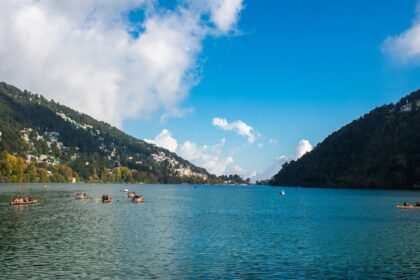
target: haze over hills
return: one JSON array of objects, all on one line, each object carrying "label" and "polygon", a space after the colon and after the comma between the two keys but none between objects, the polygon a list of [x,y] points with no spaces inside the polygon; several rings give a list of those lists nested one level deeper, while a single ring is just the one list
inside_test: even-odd
[{"label": "haze over hills", "polygon": [[0,83],[0,181],[25,182],[37,182],[41,181],[62,182],[81,181],[112,182],[179,183],[187,182],[194,183],[220,183],[227,181],[234,183],[243,183],[242,179],[238,176],[217,176],[208,173],[205,169],[196,166],[167,150],[130,136],[106,123],[94,119],[39,95],[24,91],[5,83]]},{"label": "haze over hills", "polygon": [[375,109],[333,133],[311,151],[295,161],[285,163],[280,171],[269,181],[272,185],[295,186],[328,186],[378,188],[420,188],[420,90],[417,90],[394,104],[385,105]]}]

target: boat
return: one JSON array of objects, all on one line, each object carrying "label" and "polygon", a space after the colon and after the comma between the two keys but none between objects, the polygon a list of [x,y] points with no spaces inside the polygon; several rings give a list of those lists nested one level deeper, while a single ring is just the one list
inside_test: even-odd
[{"label": "boat", "polygon": [[80,195],[75,195],[73,198],[76,200],[82,200],[90,198],[88,196]]},{"label": "boat", "polygon": [[284,190],[282,190],[278,193],[282,196],[284,196],[286,194]]},{"label": "boat", "polygon": [[127,195],[128,198],[134,198],[135,197],[135,193],[133,192],[128,192]]},{"label": "boat", "polygon": [[128,192],[129,191],[126,187],[126,189],[124,189],[124,192]]},{"label": "boat", "polygon": [[410,204],[406,205],[397,205],[397,208],[400,209],[420,209],[420,206],[413,205],[409,205]]},{"label": "boat", "polygon": [[112,197],[108,195],[103,195],[102,198],[102,203],[111,203],[112,201]]},{"label": "boat", "polygon": [[25,205],[30,205],[37,204],[37,200],[29,200],[31,201],[19,202],[12,202],[14,201],[10,202],[11,207],[12,206]]},{"label": "boat", "polygon": [[103,198],[102,203],[111,203],[112,202],[112,198],[110,197],[108,199],[104,199]]},{"label": "boat", "polygon": [[144,202],[144,197],[142,196],[135,196],[134,198],[133,196],[132,203],[139,203]]}]

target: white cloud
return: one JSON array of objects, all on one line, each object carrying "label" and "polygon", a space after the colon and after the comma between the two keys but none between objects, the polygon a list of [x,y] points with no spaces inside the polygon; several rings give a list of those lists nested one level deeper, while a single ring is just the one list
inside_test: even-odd
[{"label": "white cloud", "polygon": [[269,143],[273,145],[277,145],[278,143],[278,139],[276,139],[270,138],[269,141]]},{"label": "white cloud", "polygon": [[158,146],[166,149],[172,152],[176,152],[178,147],[178,144],[176,139],[172,137],[172,136],[171,132],[166,129],[163,129],[160,134],[156,136],[154,140],[147,139],[143,139],[147,142]]},{"label": "white cloud", "polygon": [[156,136],[154,140],[145,139],[145,141],[167,149],[178,154],[180,156],[198,166],[205,168],[209,172],[217,175],[226,174],[227,171],[231,169],[231,165],[235,162],[233,156],[223,156],[222,153],[226,140],[224,137],[219,143],[212,145],[206,145],[200,146],[193,142],[188,140],[180,144],[178,142],[166,128],[160,134]]},{"label": "white cloud", "polygon": [[175,108],[171,108],[161,116],[161,122],[164,123],[170,118],[176,118],[174,117],[180,118],[178,117],[183,117],[194,112],[194,108],[179,108],[173,107]]},{"label": "white cloud", "polygon": [[230,164],[234,163],[234,158],[230,156],[224,157],[222,156],[222,152],[225,143],[225,139],[222,139],[220,143],[210,146],[206,145],[200,146],[195,143],[190,141],[186,141],[180,145],[177,151],[178,155],[190,161],[196,165],[204,168],[211,173],[218,175],[224,174],[227,170]]},{"label": "white cloud", "polygon": [[255,133],[253,128],[245,123],[243,121],[239,120],[229,123],[226,119],[216,117],[212,119],[213,125],[219,127],[224,130],[229,131],[233,131],[240,135],[245,137],[247,138],[249,143],[253,143],[258,137],[259,136]]},{"label": "white cloud", "polygon": [[261,173],[257,174],[257,175],[255,179],[258,180],[265,179],[269,179],[271,178],[281,170],[283,164],[288,161],[292,160],[296,160],[300,158],[305,154],[308,152],[312,151],[313,147],[311,143],[307,140],[305,139],[301,139],[303,140],[300,140],[296,148],[295,155],[291,156],[282,155],[277,157],[273,160],[272,164]]},{"label": "white cloud", "polygon": [[266,168],[263,172],[258,174],[255,176],[255,180],[263,180],[272,178],[276,173],[278,173],[284,163],[290,159],[288,156],[282,155],[283,156],[276,157],[268,168]]},{"label": "white cloud", "polygon": [[240,165],[236,164],[235,166],[234,164],[232,171],[228,173],[230,173],[237,174],[243,178],[243,179],[247,179],[248,178],[253,179],[256,175],[257,177],[257,172],[255,171],[251,171],[245,168]]},{"label": "white cloud", "polygon": [[307,140],[304,139],[300,140],[296,149],[295,158],[298,159],[308,152],[312,151],[313,148],[311,143]]},{"label": "white cloud", "polygon": [[225,33],[229,31],[236,23],[238,19],[238,15],[243,8],[243,4],[242,0],[218,0],[214,1],[211,1],[211,19],[221,32]]},{"label": "white cloud", "polygon": [[289,157],[285,155],[283,155],[276,157],[275,160],[277,162],[283,161],[284,162],[288,160],[289,158]]},{"label": "white cloud", "polygon": [[403,64],[411,62],[420,62],[420,5],[417,5],[417,11],[416,18],[415,18],[411,27],[402,33],[396,36],[392,36],[388,37],[382,45],[383,52],[387,54],[396,61]]},{"label": "white cloud", "polygon": [[[242,0],[228,1],[211,0],[201,1],[193,7],[180,3],[172,10],[167,10],[159,6],[158,1],[148,0],[120,0],[112,1],[64,0],[60,1],[38,0],[24,0],[20,1],[4,0],[0,12],[0,75],[2,80],[44,95],[90,115],[120,127],[124,119],[150,116],[155,112],[162,112],[166,117],[182,115],[181,103],[188,94],[190,89],[199,81],[200,74],[197,70],[197,58],[202,49],[202,43],[205,38],[217,33],[224,34],[235,27],[242,5]],[[128,21],[125,15],[132,9],[141,9],[145,11],[145,20],[137,24]],[[143,30],[137,37],[129,33],[134,29]]]}]

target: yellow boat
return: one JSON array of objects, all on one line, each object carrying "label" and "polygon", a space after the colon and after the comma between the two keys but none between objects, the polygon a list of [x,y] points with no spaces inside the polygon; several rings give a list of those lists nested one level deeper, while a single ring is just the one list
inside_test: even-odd
[{"label": "yellow boat", "polygon": [[37,200],[30,200],[32,201],[18,202],[12,202],[14,201],[10,202],[11,207],[12,206],[23,205],[28,205],[37,204]]}]

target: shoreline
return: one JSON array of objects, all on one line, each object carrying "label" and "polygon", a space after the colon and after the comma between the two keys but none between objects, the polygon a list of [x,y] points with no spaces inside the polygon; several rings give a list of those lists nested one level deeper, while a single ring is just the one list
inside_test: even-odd
[{"label": "shoreline", "polygon": [[39,186],[43,187],[43,185],[49,186],[50,185],[89,185],[93,186],[98,185],[130,185],[145,186],[164,185],[181,186],[187,186],[220,187],[253,187],[257,188],[262,187],[277,188],[300,189],[298,188],[311,189],[330,190],[334,189],[339,190],[367,190],[390,191],[420,191],[420,187],[418,188],[384,188],[366,187],[344,186],[290,186],[268,185],[260,185],[254,184],[246,185],[224,184],[201,184],[197,183],[195,184],[183,183],[179,184],[161,183],[89,183],[80,182],[76,183],[49,183],[45,184],[41,183],[24,183],[22,187],[20,183],[0,183],[0,187],[3,185],[13,185],[24,188],[26,185],[31,186]]}]

